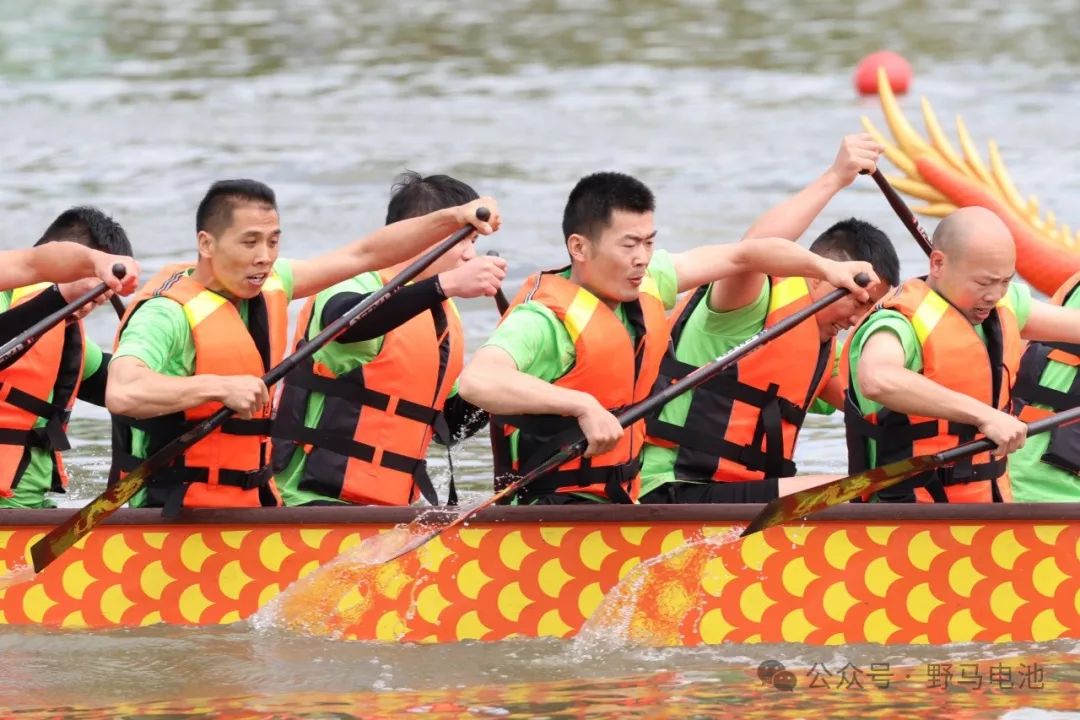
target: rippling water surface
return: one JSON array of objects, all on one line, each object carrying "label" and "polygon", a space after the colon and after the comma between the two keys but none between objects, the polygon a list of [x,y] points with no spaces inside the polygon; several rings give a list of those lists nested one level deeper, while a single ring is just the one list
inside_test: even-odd
[{"label": "rippling water surface", "polygon": [[[579,176],[602,168],[637,174],[657,191],[660,245],[674,249],[737,238],[757,214],[805,184],[829,165],[841,135],[858,129],[859,114],[881,117],[875,101],[854,98],[849,73],[862,54],[886,45],[905,54],[916,68],[915,90],[930,97],[943,121],[961,111],[977,139],[997,138],[1018,185],[1077,227],[1080,90],[1080,4],[1072,0],[1009,5],[993,2],[667,2],[504,0],[500,2],[156,0],[6,0],[0,6],[0,207],[5,220],[0,247],[28,245],[60,210],[77,202],[98,204],[124,224],[147,271],[192,256],[194,207],[211,180],[248,175],[268,181],[279,193],[286,256],[307,256],[373,229],[381,223],[391,179],[404,168],[454,174],[501,199],[506,230],[485,243],[512,262],[511,280],[564,261],[558,225],[567,192]],[[1075,645],[890,649],[726,646],[697,650],[584,649],[571,643],[537,641],[426,647],[392,647],[315,641],[240,626],[213,630],[150,629],[106,634],[0,629],[0,705],[19,708],[18,717],[95,717],[108,715],[382,717],[424,712],[435,717],[481,717],[531,713],[553,717],[713,717],[726,713],[770,717],[849,716],[1064,717],[1043,712],[1076,709]],[[1045,688],[928,689],[927,668],[955,657],[989,668],[992,661],[1042,665]],[[81,505],[103,487],[108,431],[103,411],[80,404],[72,426],[74,487],[62,504]],[[812,227],[811,236],[841,217],[857,215],[880,224],[895,238],[908,274],[919,271],[921,255],[867,180],[840,195]],[[838,672],[847,659],[866,670],[872,662],[909,668],[915,679],[865,691],[810,688],[809,670],[818,662]],[[814,418],[803,436],[799,460],[804,472],[842,471],[845,465],[838,418]],[[489,489],[487,441],[476,437],[454,457],[460,483],[476,496]],[[489,301],[467,301],[462,307],[471,348],[489,334],[497,315]],[[791,694],[760,686],[755,672],[765,658],[794,667],[800,683]],[[116,325],[105,309],[90,318],[91,335],[107,345]]]}]

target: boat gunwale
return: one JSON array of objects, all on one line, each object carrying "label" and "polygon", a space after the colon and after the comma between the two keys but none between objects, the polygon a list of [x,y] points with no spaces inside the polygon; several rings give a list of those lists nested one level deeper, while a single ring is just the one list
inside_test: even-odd
[{"label": "boat gunwale", "polygon": [[[160,509],[121,509],[104,521],[104,525],[179,526],[184,525],[338,525],[345,524],[384,525],[406,523],[435,508],[427,507],[318,506],[303,507],[183,510],[174,521],[164,521]],[[758,504],[637,505],[583,505],[562,506],[496,506],[481,511],[469,524],[534,523],[570,524],[605,523],[744,523],[750,521],[765,506]],[[1080,503],[938,504],[904,504],[857,503],[835,506],[817,514],[807,523],[836,522],[893,523],[898,522],[1037,522],[1044,523],[1080,521]],[[0,528],[19,526],[54,526],[66,520],[74,511],[70,508],[49,509],[0,509]]]}]

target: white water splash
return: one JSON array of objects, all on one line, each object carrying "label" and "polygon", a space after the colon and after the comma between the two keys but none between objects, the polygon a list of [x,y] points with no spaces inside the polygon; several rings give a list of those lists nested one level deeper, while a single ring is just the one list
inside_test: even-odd
[{"label": "white water splash", "polygon": [[[356,574],[355,570],[366,567],[377,567],[391,561],[419,538],[449,524],[473,507],[432,508],[422,513],[407,524],[399,524],[390,529],[367,538],[354,547],[342,553],[309,574],[297,580],[276,596],[250,617],[248,621],[254,629],[264,631],[291,625],[282,613],[283,605],[298,596],[302,598],[312,587],[336,575],[350,577]],[[331,583],[334,592],[340,591],[342,596],[355,586]],[[311,628],[299,628],[306,631]]]},{"label": "white water splash", "polygon": [[17,585],[33,581],[37,575],[32,566],[24,564],[16,564],[9,568],[4,574],[0,575],[0,590]]},{"label": "white water splash", "polygon": [[601,603],[585,622],[579,632],[572,640],[573,652],[592,656],[605,654],[633,645],[650,645],[639,637],[631,638],[631,625],[641,594],[647,583],[653,568],[677,560],[683,555],[700,549],[719,548],[738,541],[743,527],[734,527],[725,532],[706,536],[696,536],[670,551],[649,559],[636,566],[614,587],[607,593]]}]

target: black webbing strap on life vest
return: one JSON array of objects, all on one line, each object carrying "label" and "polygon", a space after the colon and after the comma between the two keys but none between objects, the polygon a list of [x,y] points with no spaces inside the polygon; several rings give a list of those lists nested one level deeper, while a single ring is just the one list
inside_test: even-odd
[{"label": "black webbing strap on life vest", "polygon": [[[367,388],[363,383],[362,375],[353,376],[351,372],[338,378],[329,378],[314,373],[312,363],[305,363],[290,374],[289,383],[295,387],[303,388],[309,391],[339,398],[384,412],[388,411],[393,399],[390,395]],[[440,412],[434,408],[400,398],[398,398],[392,414],[433,426]],[[290,439],[279,427],[274,427],[274,436]]]},{"label": "black webbing strap on life vest", "polygon": [[59,405],[49,402],[25,392],[18,388],[11,387],[5,400],[9,404],[46,420],[46,425],[31,430],[3,429],[0,438],[0,443],[18,445],[27,442],[26,438],[33,436],[35,446],[52,451],[62,451],[70,449],[70,443],[64,428],[70,417],[70,411],[66,410],[66,405]]},{"label": "black webbing strap on life vest", "polygon": [[[796,474],[796,464],[784,454],[783,421],[800,428],[805,419],[806,409],[778,395],[779,385],[772,383],[764,390],[741,382],[731,373],[719,375],[695,389],[685,424],[681,426],[661,420],[658,414],[646,418],[646,429],[650,436],[677,444],[682,455],[694,454],[695,460],[714,468],[722,458],[736,462],[749,470],[763,472],[766,477],[788,477]],[[736,401],[757,408],[759,416],[750,445],[739,445],[723,438],[724,432],[711,425],[693,410],[709,399],[710,394],[718,400],[714,404],[730,408]],[[671,351],[662,360],[660,373],[666,384],[677,381],[698,368],[674,358]]]},{"label": "black webbing strap on life vest", "polygon": [[[1080,371],[1076,374],[1068,390],[1064,392],[1041,385],[1039,380],[1050,361],[1049,356],[1055,348],[1045,343],[1031,343],[1023,356],[1013,391],[1013,397],[1018,414],[1027,404],[1038,404],[1059,412],[1070,409],[1080,404]],[[1080,474],[1080,428],[1075,425],[1067,425],[1054,429],[1051,433],[1047,449],[1040,459],[1044,463],[1073,474]]]},{"label": "black webbing strap on life vest", "polygon": [[[558,492],[563,488],[603,484],[606,497],[613,503],[633,504],[627,489],[640,470],[640,463],[638,459],[618,465],[593,466],[590,458],[581,457],[578,468],[571,470],[554,470],[534,480],[518,493],[519,502],[525,504],[538,497]],[[581,432],[574,418],[543,415],[499,417],[500,424],[509,423],[523,430],[519,438],[519,452],[525,455],[525,460],[519,464],[518,476],[524,476],[546,461],[566,446],[580,439]],[[549,439],[540,443],[528,443],[529,438],[545,437]],[[519,423],[524,423],[531,431],[527,436]],[[554,428],[564,428],[559,432],[551,433]]]},{"label": "black webbing strap on life vest", "polygon": [[[136,429],[146,434],[149,439],[148,455],[152,454],[172,440],[201,422],[186,420],[181,412],[151,418],[141,419],[113,414],[114,430],[113,459],[110,471],[110,484],[118,481],[121,473],[131,472],[145,460],[132,454],[132,441],[131,430]],[[209,482],[209,468],[187,465],[182,455],[169,466],[156,471],[149,479],[148,486],[151,490],[155,486],[173,488],[196,482]],[[219,469],[217,483],[249,490],[267,486],[272,476],[272,470],[268,463],[250,471],[230,469]],[[231,418],[221,425],[220,433],[243,436],[268,436],[270,425],[269,418],[249,419]]]},{"label": "black webbing strap on life vest", "polygon": [[1080,403],[1080,372],[1078,372],[1069,390],[1065,392],[1040,385],[1040,379],[1049,362],[1049,356],[1054,349],[1046,343],[1033,343],[1028,347],[1021,362],[1013,392],[1014,398],[1025,404],[1037,404],[1045,406],[1056,412],[1060,412],[1074,407]]},{"label": "black webbing strap on life vest", "polygon": [[[374,464],[377,447],[335,434],[311,428],[299,423],[283,423],[279,421],[274,428],[275,437],[287,438],[301,445],[310,445],[325,449],[340,455],[353,458],[362,462]],[[406,474],[412,477],[423,497],[433,505],[438,505],[438,497],[427,471],[426,460],[389,451],[384,449],[377,465]],[[305,489],[310,489],[317,480],[305,479],[304,484]],[[336,486],[330,489],[336,495],[341,489]],[[322,494],[328,494],[321,489]]]}]

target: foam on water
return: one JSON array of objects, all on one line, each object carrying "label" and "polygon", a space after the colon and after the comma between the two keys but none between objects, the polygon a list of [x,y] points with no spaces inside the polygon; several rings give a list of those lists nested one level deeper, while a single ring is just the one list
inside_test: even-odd
[{"label": "foam on water", "polygon": [[17,585],[33,581],[37,574],[34,570],[32,566],[25,564],[16,564],[11,567],[4,573],[0,577],[0,590]]},{"label": "foam on water", "polygon": [[742,527],[735,527],[721,533],[695,536],[676,548],[637,565],[613,588],[606,594],[600,605],[587,620],[574,640],[579,650],[588,653],[630,645],[664,646],[681,645],[688,629],[692,629],[699,621],[704,600],[703,585],[709,581],[708,561],[726,552],[735,552]]},{"label": "foam on water", "polygon": [[[471,511],[473,506],[450,508],[434,508],[418,516],[408,524],[401,524],[364,540],[359,544],[295,582],[250,618],[253,627],[263,630],[275,628],[335,639],[348,639],[347,629],[361,619],[370,607],[373,593],[408,578],[416,579],[423,571],[417,554],[423,552],[423,546],[463,514]],[[410,601],[401,615],[406,616],[415,611],[415,603]]]}]

